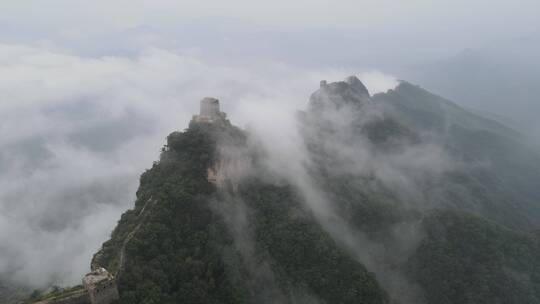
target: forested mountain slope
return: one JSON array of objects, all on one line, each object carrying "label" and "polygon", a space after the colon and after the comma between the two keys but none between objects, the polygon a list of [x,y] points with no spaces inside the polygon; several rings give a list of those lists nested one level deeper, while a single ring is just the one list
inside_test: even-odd
[{"label": "forested mountain slope", "polygon": [[355,76],[345,81],[321,84],[321,88],[312,95],[306,109],[298,113],[298,151],[303,157],[285,159],[286,167],[272,166],[272,153],[255,134],[235,127],[221,114],[214,118],[194,119],[186,130],[170,134],[159,160],[141,176],[135,207],[123,214],[111,237],[94,256],[91,267],[104,267],[117,277],[121,303],[439,303],[540,303],[540,239],[537,233],[539,226],[539,154],[514,131],[496,122],[470,113],[447,100],[404,82],[393,90],[373,96]]},{"label": "forested mountain slope", "polygon": [[[119,280],[121,303],[312,303],[319,301],[328,303],[336,301],[343,303],[386,303],[386,297],[372,274],[340,248],[315,221],[309,212],[300,208],[299,198],[290,186],[268,183],[256,177],[251,177],[235,187],[234,191],[226,186],[219,188],[207,180],[207,169],[218,163],[216,145],[225,138],[245,145],[245,133],[228,124],[206,124],[192,123],[187,131],[170,134],[161,161],[142,175],[135,209],[124,214],[111,238],[92,262],[116,271],[123,242],[132,229],[142,222],[142,226],[126,246],[125,261]],[[238,208],[247,209],[250,215],[243,224],[250,232],[241,236],[228,221],[233,216],[239,216]],[[141,212],[146,202],[150,202],[144,211],[147,215],[143,218]]]},{"label": "forested mountain slope", "polygon": [[374,95],[374,101],[383,105],[391,115],[414,130],[426,140],[437,142],[444,147],[455,163],[454,167],[431,192],[431,200],[433,204],[467,210],[492,219],[513,228],[529,231],[536,229],[540,226],[540,189],[538,185],[540,181],[540,153],[534,146],[528,143],[524,137],[511,129],[495,121],[478,116],[463,109],[451,102],[406,82],[402,82],[397,88],[384,94]]}]

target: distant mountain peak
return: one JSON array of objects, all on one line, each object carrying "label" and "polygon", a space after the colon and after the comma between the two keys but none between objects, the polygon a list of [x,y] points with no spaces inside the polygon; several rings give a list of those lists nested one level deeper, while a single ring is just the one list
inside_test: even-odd
[{"label": "distant mountain peak", "polygon": [[367,88],[365,86],[356,76],[352,75],[352,76],[347,77],[345,81],[347,83],[353,88],[358,91],[363,93],[364,94],[370,95]]},{"label": "distant mountain peak", "polygon": [[370,101],[370,93],[364,84],[355,76],[349,76],[343,81],[329,83],[325,80],[320,81],[320,89],[313,93],[310,98],[310,107],[317,109],[331,107],[340,108],[345,105],[356,104],[361,106]]}]

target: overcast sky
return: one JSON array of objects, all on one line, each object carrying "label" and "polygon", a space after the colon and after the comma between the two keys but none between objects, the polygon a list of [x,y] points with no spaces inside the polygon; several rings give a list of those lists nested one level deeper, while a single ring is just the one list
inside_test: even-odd
[{"label": "overcast sky", "polygon": [[412,0],[403,1],[391,0],[304,0],[288,1],[284,0],[266,1],[241,0],[221,1],[195,0],[116,0],[112,1],[102,0],[88,1],[66,0],[53,0],[45,2],[39,0],[13,1],[8,0],[1,3],[3,20],[27,27],[38,26],[63,29],[73,28],[123,29],[135,26],[146,25],[171,26],[181,24],[185,21],[210,16],[218,16],[236,18],[266,26],[285,29],[323,28],[384,29],[400,27],[427,32],[442,29],[462,29],[468,26],[475,27],[465,34],[469,35],[483,31],[491,36],[495,36],[499,32],[507,33],[517,30],[536,30],[538,25],[538,1],[530,0],[509,1],[499,0],[466,0],[444,1]]},{"label": "overcast sky", "polygon": [[[98,0],[90,1],[62,0],[1,0],[0,5],[0,279],[10,276],[17,281],[38,286],[50,283],[73,284],[88,270],[90,257],[106,239],[122,212],[131,207],[140,174],[156,160],[166,135],[172,131],[185,128],[203,96],[217,96],[235,124],[260,123],[262,129],[303,107],[321,79],[338,80],[357,73],[373,94],[394,87],[397,79],[411,79],[466,106],[498,115],[511,114],[510,120],[537,120],[538,100],[540,33],[540,0],[499,1],[476,0],[434,1],[347,0],[247,1]],[[253,121],[257,110],[272,113],[276,119]]]},{"label": "overcast sky", "polygon": [[[540,2],[533,0],[506,1],[502,0],[457,0],[453,1],[417,0],[296,0],[252,1],[244,0],[218,1],[196,0],[192,1],[156,0],[105,0],[83,1],[76,0],[24,1],[6,0],[0,2],[0,39],[38,43],[53,42],[60,45],[72,47],[90,47],[87,40],[91,39],[98,43],[113,46],[115,42],[107,39],[118,33],[138,35],[143,44],[164,43],[161,39],[188,38],[202,33],[224,39],[229,35],[254,32],[270,35],[268,31],[277,31],[284,34],[301,33],[308,31],[329,31],[338,30],[350,35],[355,32],[356,43],[370,44],[374,43],[384,45],[386,39],[389,45],[401,44],[406,48],[428,48],[443,52],[442,48],[450,48],[449,53],[456,52],[461,48],[470,48],[496,41],[538,34]],[[198,47],[202,43],[193,43],[184,47]],[[239,43],[238,48],[244,47],[246,43]],[[284,39],[282,47],[288,44]]]}]

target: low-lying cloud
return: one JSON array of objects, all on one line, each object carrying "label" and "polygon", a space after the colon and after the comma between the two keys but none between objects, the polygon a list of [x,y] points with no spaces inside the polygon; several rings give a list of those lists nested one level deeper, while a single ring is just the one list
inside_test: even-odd
[{"label": "low-lying cloud", "polygon": [[[395,195],[402,204],[413,204],[421,210],[433,207],[424,195],[430,185],[456,165],[440,145],[397,136],[391,139],[386,148],[373,142],[361,130],[376,122],[389,122],[387,115],[379,105],[370,101],[368,97],[355,96],[364,99],[349,103],[341,98],[353,93],[343,92],[344,96],[316,95],[319,108],[314,105],[302,113],[281,107],[246,105],[242,107],[251,120],[249,127],[250,134],[255,140],[256,149],[264,148],[265,153],[264,163],[271,174],[281,178],[297,189],[307,209],[311,211],[324,229],[370,271],[375,273],[382,286],[389,294],[391,300],[406,303],[423,303],[422,292],[416,284],[408,280],[399,268],[388,265],[402,265],[416,248],[423,236],[420,222],[404,222],[388,228],[390,232],[387,240],[374,240],[350,223],[338,208],[339,203],[331,201],[336,194],[322,184],[334,178],[347,180],[348,187],[357,187],[358,193],[373,191]],[[380,73],[373,73],[363,79],[369,88],[380,86],[374,93],[392,88],[397,82]],[[363,199],[359,198],[350,204],[361,204]],[[321,178],[320,175],[330,175],[330,179]],[[340,106],[334,105],[341,100]],[[392,245],[391,250],[386,242]]]},{"label": "low-lying cloud", "polygon": [[[192,55],[158,49],[149,49],[134,57],[110,57],[90,58],[78,56],[56,49],[0,44],[0,278],[37,287],[53,284],[75,284],[88,269],[91,256],[108,237],[121,213],[132,206],[139,175],[157,159],[166,135],[172,131],[185,128],[192,114],[198,112],[198,101],[205,96],[214,96],[222,99],[222,106],[234,124],[273,131],[265,133],[278,141],[295,139],[294,132],[286,132],[293,122],[296,110],[303,109],[311,92],[317,88],[319,79],[337,80],[355,72],[346,70],[316,70],[294,67],[272,62],[261,63],[256,66],[245,66],[217,63]],[[392,88],[395,79],[373,71],[362,74],[367,85],[381,91]]]}]

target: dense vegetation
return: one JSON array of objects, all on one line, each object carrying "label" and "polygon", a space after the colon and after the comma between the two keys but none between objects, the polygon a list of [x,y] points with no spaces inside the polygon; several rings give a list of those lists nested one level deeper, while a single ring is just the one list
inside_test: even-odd
[{"label": "dense vegetation", "polygon": [[39,290],[35,290],[31,293],[29,297],[24,303],[31,303],[43,301],[49,301],[70,298],[84,296],[86,296],[86,292],[82,285],[72,286],[73,287],[62,288],[58,286],[52,286],[49,290],[43,291]]},{"label": "dense vegetation", "polygon": [[[166,149],[167,159],[157,163],[141,177],[141,185],[137,195],[137,203],[135,209],[124,214],[110,241],[105,243],[102,251],[95,256],[94,263],[114,269],[118,269],[118,259],[122,245],[127,235],[142,221],[140,228],[126,245],[125,252],[125,263],[119,278],[119,287],[121,294],[121,303],[176,303],[183,301],[190,303],[245,303],[243,292],[226,274],[226,267],[220,255],[232,242],[221,220],[209,209],[208,198],[216,188],[206,180],[206,169],[212,160],[215,143],[204,128],[193,127],[183,133],[178,132],[170,135]],[[145,206],[146,217],[137,216]]]},{"label": "dense vegetation", "polygon": [[[111,238],[94,257],[93,264],[117,271],[120,252],[126,238],[141,224],[126,246],[124,266],[119,275],[120,303],[275,303],[276,298],[261,298],[261,290],[274,283],[277,292],[272,295],[284,303],[313,303],[317,301],[328,303],[386,303],[386,296],[371,273],[337,246],[307,211],[302,210],[299,200],[289,186],[269,185],[255,178],[243,185],[234,195],[245,203],[252,213],[249,225],[253,230],[254,251],[250,257],[243,256],[234,241],[230,228],[225,224],[222,214],[212,207],[212,201],[231,200],[230,193],[220,191],[207,181],[206,170],[214,161],[216,138],[235,137],[241,142],[243,134],[231,126],[193,124],[184,132],[177,132],[170,135],[161,160],[142,175],[135,209],[125,212]],[[260,274],[249,269],[248,258],[269,265],[270,278],[260,278]]]},{"label": "dense vegetation", "polygon": [[253,210],[252,217],[255,238],[260,251],[267,253],[271,259],[273,268],[278,274],[281,285],[304,286],[309,291],[327,303],[384,303],[386,296],[377,283],[373,274],[368,272],[363,266],[341,250],[334,240],[318,225],[312,215],[302,209],[301,203],[290,188],[255,183],[245,184],[241,190],[241,196],[248,206]]},{"label": "dense vegetation", "polygon": [[427,235],[407,266],[413,277],[419,281],[424,288],[429,303],[476,303],[512,303],[519,304],[540,302],[540,241],[533,236],[515,232],[478,217],[457,212],[437,212],[424,220],[424,225]]},{"label": "dense vegetation", "polygon": [[[159,162],[142,175],[134,209],[124,213],[110,239],[94,257],[91,265],[104,267],[117,274],[122,303],[423,303],[540,303],[540,238],[538,233],[540,213],[540,191],[535,187],[540,179],[539,154],[521,142],[517,133],[499,124],[470,113],[441,98],[404,82],[394,90],[370,98],[366,88],[356,79],[345,82],[327,84],[314,94],[307,110],[299,114],[301,131],[312,165],[306,169],[315,188],[321,192],[340,220],[338,224],[363,237],[355,241],[359,247],[348,247],[322,225],[310,207],[311,203],[291,181],[264,170],[265,154],[249,145],[248,134],[225,121],[213,124],[192,122],[187,130],[170,134]],[[419,170],[406,177],[420,180],[414,195],[407,195],[381,180],[378,172],[355,169],[358,154],[369,159],[368,168],[394,161],[412,149],[420,150],[428,145],[438,145],[455,165],[426,179]],[[223,150],[231,147],[237,157],[248,158],[251,174],[227,179],[217,186],[207,180],[207,168],[221,165]],[[402,286],[413,286],[418,289],[413,302]],[[396,285],[393,276],[403,281]]]},{"label": "dense vegetation", "polygon": [[445,208],[453,207],[487,217],[511,228],[527,231],[539,228],[540,222],[540,191],[537,184],[540,179],[540,152],[535,148],[530,146],[521,135],[503,125],[472,113],[447,100],[403,81],[397,88],[384,94],[378,94],[373,97],[374,101],[384,106],[390,115],[422,136],[424,140],[433,141],[442,145],[453,158],[461,163],[460,169],[451,171],[431,189],[431,205]]},{"label": "dense vegetation", "polygon": [[[364,117],[357,115],[345,125],[324,119],[335,114],[325,116],[316,111],[309,111],[302,116],[304,134],[316,166],[311,169],[312,176],[350,225],[368,234],[371,244],[377,245],[380,263],[391,265],[390,272],[407,277],[411,284],[418,284],[423,291],[421,297],[428,303],[538,303],[540,290],[540,244],[537,237],[529,232],[539,225],[540,192],[536,186],[540,178],[539,153],[521,141],[517,133],[497,123],[469,113],[448,101],[407,83],[402,83],[396,89],[374,96],[372,105],[365,99],[351,102],[349,93],[333,98],[332,105],[344,100],[353,107],[348,112],[361,112],[370,106],[383,108],[383,117],[366,122]],[[356,143],[362,143],[354,151],[368,150],[386,161],[410,147],[432,143],[441,145],[450,160],[456,164],[437,177],[421,185],[421,201],[411,202],[394,189],[381,184],[374,175],[359,174],[345,168],[336,169],[341,164],[353,163],[336,151],[334,147],[354,147]],[[421,237],[420,243],[410,251],[411,237],[406,230],[396,234],[395,230],[420,225],[413,238]]]}]

